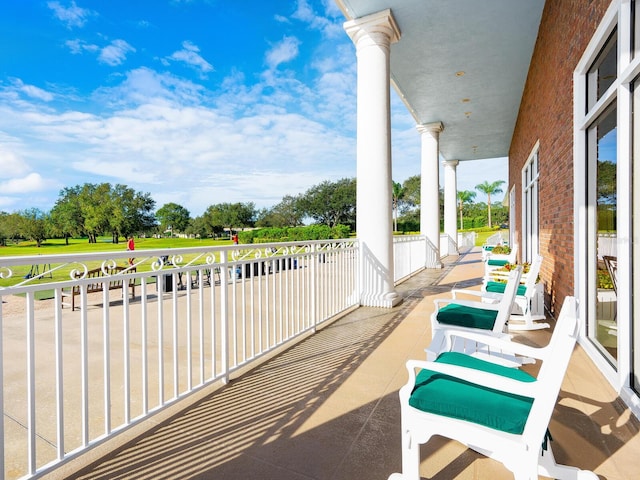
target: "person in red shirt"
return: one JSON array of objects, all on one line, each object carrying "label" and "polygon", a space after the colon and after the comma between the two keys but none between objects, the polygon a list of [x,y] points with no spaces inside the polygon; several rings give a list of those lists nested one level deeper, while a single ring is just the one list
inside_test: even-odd
[{"label": "person in red shirt", "polygon": [[[135,250],[135,244],[133,236],[130,236],[127,243],[127,251],[131,251]],[[129,258],[128,263],[129,261],[129,265],[133,265],[134,259],[135,258]]]}]

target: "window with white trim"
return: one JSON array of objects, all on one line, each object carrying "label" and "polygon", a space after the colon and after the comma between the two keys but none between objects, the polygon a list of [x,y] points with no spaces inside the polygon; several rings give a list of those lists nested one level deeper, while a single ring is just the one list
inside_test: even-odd
[{"label": "window with white trim", "polygon": [[522,171],[522,177],[523,199],[522,203],[523,209],[522,215],[523,235],[523,245],[522,254],[524,262],[531,262],[535,256],[539,253],[539,193],[538,189],[539,169],[539,163],[538,146],[537,144]]}]

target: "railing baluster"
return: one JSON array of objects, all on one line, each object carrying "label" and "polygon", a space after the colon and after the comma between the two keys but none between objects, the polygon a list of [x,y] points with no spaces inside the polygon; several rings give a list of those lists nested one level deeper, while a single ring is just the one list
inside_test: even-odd
[{"label": "railing baluster", "polygon": [[[204,272],[201,268],[198,272],[198,283],[199,287],[198,292],[198,301],[199,341],[199,384],[201,385],[205,383],[205,349],[204,306]],[[210,274],[209,286],[212,291],[215,287],[213,277],[213,270]]]},{"label": "railing baluster", "polygon": [[[103,312],[103,383],[104,393],[103,397],[104,423],[104,430],[107,435],[111,432],[111,375],[110,346],[111,342],[110,337],[110,318],[109,314],[110,310],[104,307]],[[108,305],[109,290],[103,290],[102,294],[103,298],[103,304]]]},{"label": "railing baluster", "polygon": [[86,286],[81,286],[81,388],[81,392],[82,444],[83,447],[87,447],[89,442],[89,403],[88,350],[88,340],[87,297]]},{"label": "railing baluster", "polygon": [[192,319],[191,296],[191,292],[192,288],[190,276],[191,276],[191,271],[185,272],[187,292],[186,307],[187,310],[186,315],[186,325],[187,347],[187,391],[191,391],[193,387],[192,385],[193,367],[193,361],[192,357],[193,353],[192,336]]},{"label": "railing baluster", "polygon": [[164,356],[164,304],[163,286],[162,281],[164,279],[164,275],[159,273],[156,278],[157,300],[157,330],[158,366],[158,404],[162,406],[165,404],[165,397],[164,393],[165,387]]},{"label": "railing baluster", "polygon": [[141,291],[140,295],[141,307],[141,316],[140,320],[141,336],[141,378],[142,400],[142,414],[147,416],[149,409],[149,386],[148,343],[148,323],[147,285],[146,278],[141,278]]},{"label": "railing baluster", "polygon": [[29,474],[35,473],[36,467],[36,407],[35,376],[35,329],[34,306],[34,292],[29,292],[26,296],[27,346],[26,344],[27,356],[27,406],[28,412],[27,419],[28,441],[28,468]]},{"label": "railing baluster", "polygon": [[[62,460],[65,452],[64,443],[64,390],[63,386],[64,374],[63,362],[62,321],[62,304],[61,289],[57,288],[54,291],[55,325],[54,323],[56,375],[56,445],[57,459]],[[1,337],[0,340],[0,363],[2,358],[1,351]],[[0,438],[5,438],[1,434]]]},{"label": "railing baluster", "polygon": [[228,277],[229,270],[228,265],[228,252],[223,250],[221,261],[221,303],[220,301],[221,309],[220,327],[221,333],[221,367],[224,383],[228,383],[229,379],[229,344],[228,325],[229,321],[228,306],[228,288],[229,284]]},{"label": "railing baluster", "polygon": [[[3,349],[4,341],[4,337],[3,333],[5,325],[3,319],[3,312],[2,310],[3,298],[0,294],[0,385],[4,385],[4,347]],[[5,466],[5,446],[6,448],[5,438],[4,419],[0,423],[0,478],[4,478]],[[0,388],[0,412],[5,412],[4,403],[4,388]]]},{"label": "railing baluster", "polygon": [[131,422],[131,377],[130,352],[131,342],[130,335],[129,300],[128,289],[123,285],[122,293],[123,303],[123,359],[124,397],[124,420],[126,426]]},{"label": "railing baluster", "polygon": [[253,275],[251,279],[250,288],[250,296],[249,305],[250,313],[249,318],[250,326],[249,324],[250,331],[249,336],[251,344],[250,348],[250,352],[251,358],[255,358],[256,353],[255,342],[255,318],[256,320],[255,313],[256,306],[255,301],[255,284],[260,278],[262,273],[261,270],[261,262],[257,262],[253,264]]},{"label": "railing baluster", "polygon": [[232,269],[232,278],[230,286],[232,295],[231,296],[231,310],[230,314],[231,328],[231,335],[230,339],[232,343],[232,354],[233,362],[232,367],[236,367],[238,364],[238,346],[237,303],[238,305],[237,296],[237,279],[239,266],[237,263]]},{"label": "railing baluster", "polygon": [[179,369],[178,330],[178,315],[177,292],[177,282],[178,274],[174,272],[172,275],[172,339],[173,365],[173,399],[178,398],[179,394]]},{"label": "railing baluster", "polygon": [[[210,288],[210,305],[211,313],[210,317],[211,339],[211,367],[212,371],[211,378],[214,379],[218,376],[217,365],[217,355],[218,351],[217,346],[217,323],[216,296],[215,281]],[[223,285],[222,278],[220,281],[220,289],[222,292]]]}]

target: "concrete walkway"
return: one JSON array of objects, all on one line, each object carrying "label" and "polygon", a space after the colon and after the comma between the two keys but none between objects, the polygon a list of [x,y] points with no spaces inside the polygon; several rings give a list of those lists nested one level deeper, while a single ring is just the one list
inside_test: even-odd
[{"label": "concrete walkway", "polygon": [[[401,468],[400,413],[397,391],[407,380],[406,359],[423,357],[431,336],[429,322],[434,298],[446,296],[452,287],[480,285],[483,265],[477,250],[445,261],[445,270],[423,272],[397,287],[405,301],[394,309],[361,308],[217,391],[207,393],[166,421],[154,423],[146,433],[124,444],[108,443],[110,452],[77,474],[69,473],[78,463],[62,468],[47,478],[100,479],[232,479],[323,480],[384,479]],[[637,478],[637,459],[640,455],[639,423],[578,346],[572,359],[551,424],[557,461],[595,471],[603,480],[623,480]],[[449,441],[435,439],[422,448],[421,476],[434,480],[469,479],[486,480],[512,479],[512,475],[499,464]],[[550,331],[519,333],[515,339],[541,345],[547,343]]]}]

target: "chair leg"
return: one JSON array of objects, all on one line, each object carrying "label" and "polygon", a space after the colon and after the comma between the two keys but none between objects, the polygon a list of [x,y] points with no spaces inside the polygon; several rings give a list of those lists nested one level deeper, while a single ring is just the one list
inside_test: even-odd
[{"label": "chair leg", "polygon": [[541,451],[538,462],[538,474],[547,477],[560,480],[598,480],[599,478],[595,473],[570,466],[557,464],[554,457],[550,443],[546,451]]},{"label": "chair leg", "polygon": [[530,304],[530,300],[528,299],[524,302],[519,302],[516,300],[523,313],[522,315],[510,315],[509,330],[519,331],[530,330],[536,330],[550,328],[549,324],[545,322],[541,323],[537,323],[538,320],[545,320],[545,315],[532,315]]},{"label": "chair leg", "polygon": [[403,432],[402,445],[402,480],[420,480],[419,470],[420,462],[420,445],[411,434],[411,430],[406,430]]}]

